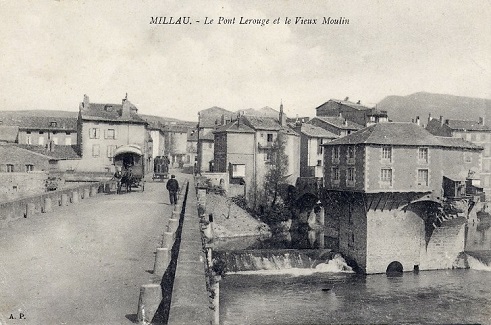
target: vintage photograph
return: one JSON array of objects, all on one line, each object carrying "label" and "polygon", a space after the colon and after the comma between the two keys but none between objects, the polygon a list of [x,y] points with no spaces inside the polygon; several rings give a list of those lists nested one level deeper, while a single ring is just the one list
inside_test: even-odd
[{"label": "vintage photograph", "polygon": [[487,0],[454,1],[324,0],[219,1],[131,0],[0,0],[0,325],[123,324],[218,325],[297,324],[491,324],[491,3]]}]

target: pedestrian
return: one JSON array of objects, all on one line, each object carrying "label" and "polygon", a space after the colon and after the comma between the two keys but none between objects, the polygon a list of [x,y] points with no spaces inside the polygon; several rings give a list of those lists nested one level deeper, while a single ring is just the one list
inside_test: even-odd
[{"label": "pedestrian", "polygon": [[170,204],[173,205],[177,204],[177,193],[179,190],[179,184],[175,177],[175,175],[171,175],[171,177],[168,181],[166,185],[166,187],[169,192]]}]

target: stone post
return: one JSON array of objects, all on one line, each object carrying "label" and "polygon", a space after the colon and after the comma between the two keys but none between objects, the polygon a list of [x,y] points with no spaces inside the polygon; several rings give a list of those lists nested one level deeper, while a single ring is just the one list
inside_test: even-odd
[{"label": "stone post", "polygon": [[174,233],[176,232],[179,225],[179,221],[178,219],[170,218],[168,221],[168,231]]},{"label": "stone post", "polygon": [[154,269],[153,273],[161,278],[165,272],[169,264],[170,260],[170,249],[166,247],[162,248],[157,248],[156,251]]},{"label": "stone post", "polygon": [[172,249],[174,242],[174,232],[172,232],[166,231],[165,233],[164,231],[162,247],[170,249]]},{"label": "stone post", "polygon": [[78,203],[79,201],[79,196],[78,191],[74,191],[73,190],[71,199],[72,203]]},{"label": "stone post", "polygon": [[27,203],[26,208],[26,218],[33,216],[35,212],[35,204],[33,203]]},{"label": "stone post", "polygon": [[52,201],[51,198],[47,197],[45,198],[44,199],[44,205],[42,211],[44,213],[48,213],[53,211],[52,205]]},{"label": "stone post", "polygon": [[68,204],[68,195],[64,193],[61,196],[61,204],[59,205],[63,206],[67,206]]},{"label": "stone post", "polygon": [[150,324],[162,300],[162,290],[159,284],[147,284],[141,286],[140,290],[140,294],[138,306],[137,318],[138,322],[146,324]]}]

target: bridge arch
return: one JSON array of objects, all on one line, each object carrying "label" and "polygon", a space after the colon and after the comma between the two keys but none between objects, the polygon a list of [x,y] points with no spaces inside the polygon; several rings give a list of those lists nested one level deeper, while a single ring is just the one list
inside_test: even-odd
[{"label": "bridge arch", "polygon": [[386,270],[386,274],[392,276],[402,275],[403,271],[403,265],[398,261],[393,261],[388,265]]}]

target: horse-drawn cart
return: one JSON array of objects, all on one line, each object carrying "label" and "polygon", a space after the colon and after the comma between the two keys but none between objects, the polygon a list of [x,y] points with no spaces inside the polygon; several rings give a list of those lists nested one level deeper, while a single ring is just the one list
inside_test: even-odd
[{"label": "horse-drawn cart", "polygon": [[154,171],[152,179],[154,179],[152,180],[158,179],[162,181],[168,178],[169,170],[169,159],[166,157],[157,156],[154,160]]},{"label": "horse-drawn cart", "polygon": [[144,191],[144,161],[141,148],[137,145],[125,145],[116,149],[114,153],[114,166],[121,171],[121,177],[118,183],[118,193],[121,193],[122,187],[126,188],[126,192],[131,192],[132,188],[135,187],[141,188],[141,191]]}]

